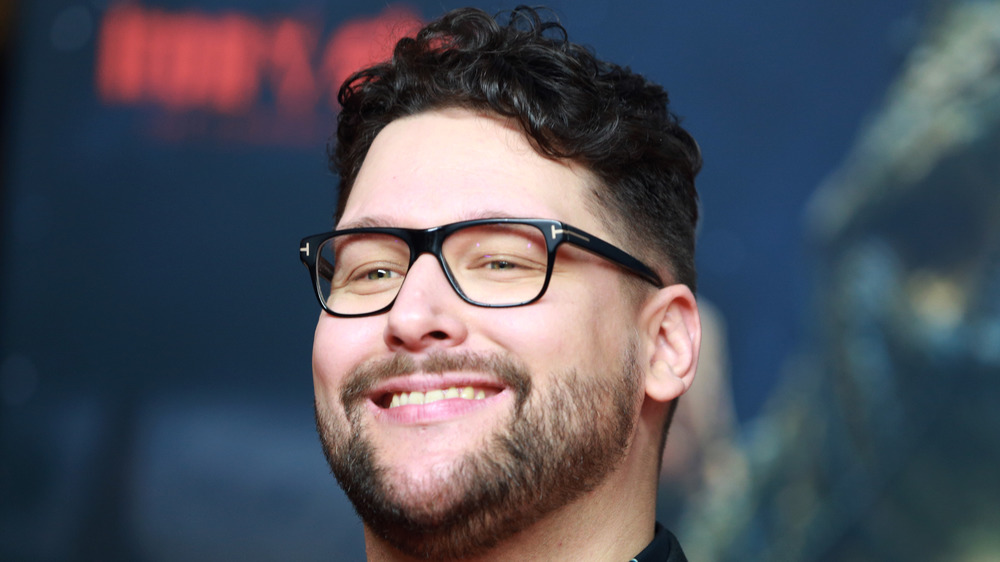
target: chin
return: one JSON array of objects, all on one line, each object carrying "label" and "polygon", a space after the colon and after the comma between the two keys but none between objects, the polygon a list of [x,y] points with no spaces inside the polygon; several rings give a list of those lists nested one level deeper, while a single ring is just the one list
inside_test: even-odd
[{"label": "chin", "polygon": [[[363,422],[363,408],[346,408],[346,420],[317,409],[317,426],[332,470],[370,532],[402,552],[423,558],[438,559],[460,558],[480,554],[586,494],[606,480],[625,458],[638,415],[642,392],[632,348],[622,356],[619,376],[584,376],[572,370],[552,374],[546,390],[525,393],[524,404],[490,423],[473,424],[483,435],[464,438],[468,445],[427,438],[425,429],[414,434],[412,443],[373,435],[374,427]],[[405,454],[389,455],[391,450],[387,445],[405,443]],[[442,451],[424,456],[426,445],[442,444]],[[613,416],[594,416],[592,412],[616,412]],[[459,427],[458,437],[469,435]]]}]

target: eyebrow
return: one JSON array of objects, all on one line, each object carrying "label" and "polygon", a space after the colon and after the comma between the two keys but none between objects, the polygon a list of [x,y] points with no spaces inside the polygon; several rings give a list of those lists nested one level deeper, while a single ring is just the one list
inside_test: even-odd
[{"label": "eyebrow", "polygon": [[[362,217],[343,224],[337,225],[336,230],[344,230],[358,228],[390,228],[399,226],[396,221],[392,220],[385,216],[379,215]],[[459,222],[469,220],[493,219],[535,218],[526,216],[514,215],[503,211],[491,210],[481,210],[466,215],[458,220],[449,222]]]},{"label": "eyebrow", "polygon": [[380,216],[366,216],[350,222],[342,224],[336,226],[336,230],[344,230],[356,228],[368,228],[381,227],[385,228],[395,226],[388,218]]}]

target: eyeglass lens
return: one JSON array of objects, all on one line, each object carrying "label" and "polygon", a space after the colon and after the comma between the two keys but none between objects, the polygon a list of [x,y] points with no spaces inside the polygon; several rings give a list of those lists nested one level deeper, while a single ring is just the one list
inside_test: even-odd
[{"label": "eyeglass lens", "polygon": [[[548,256],[545,236],[539,228],[528,225],[508,223],[493,223],[466,227],[451,233],[443,242],[442,253],[447,269],[459,291],[472,301],[488,305],[512,305],[527,302],[538,296],[544,285],[547,272]],[[363,232],[338,235],[324,242],[319,249],[318,264],[319,286],[328,308],[339,314],[364,314],[384,308],[394,300],[406,276],[411,261],[410,248],[404,240],[390,234]]]}]

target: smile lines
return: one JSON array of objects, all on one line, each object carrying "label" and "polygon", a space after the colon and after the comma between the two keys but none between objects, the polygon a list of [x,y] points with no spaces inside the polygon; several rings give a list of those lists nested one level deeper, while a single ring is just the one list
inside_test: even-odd
[{"label": "smile lines", "polygon": [[487,395],[485,390],[481,389],[476,389],[471,386],[467,386],[462,388],[452,387],[442,390],[441,389],[424,392],[418,391],[393,393],[388,408],[394,408],[409,405],[423,405],[446,399],[480,400],[485,399]]}]

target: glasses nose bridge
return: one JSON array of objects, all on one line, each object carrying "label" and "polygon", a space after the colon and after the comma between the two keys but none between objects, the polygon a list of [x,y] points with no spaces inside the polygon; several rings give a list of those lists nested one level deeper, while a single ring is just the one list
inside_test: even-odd
[{"label": "glasses nose bridge", "polygon": [[446,263],[443,251],[443,242],[451,231],[439,226],[424,230],[408,230],[408,242],[410,249],[410,256],[408,269],[412,268],[416,261],[424,254],[431,254],[436,260],[444,276],[453,290],[461,296],[461,291],[457,286]]},{"label": "glasses nose bridge", "polygon": [[443,260],[442,249],[444,236],[440,226],[425,230],[409,230],[410,262],[411,267],[419,257],[424,254],[430,254],[436,257],[440,264]]}]

